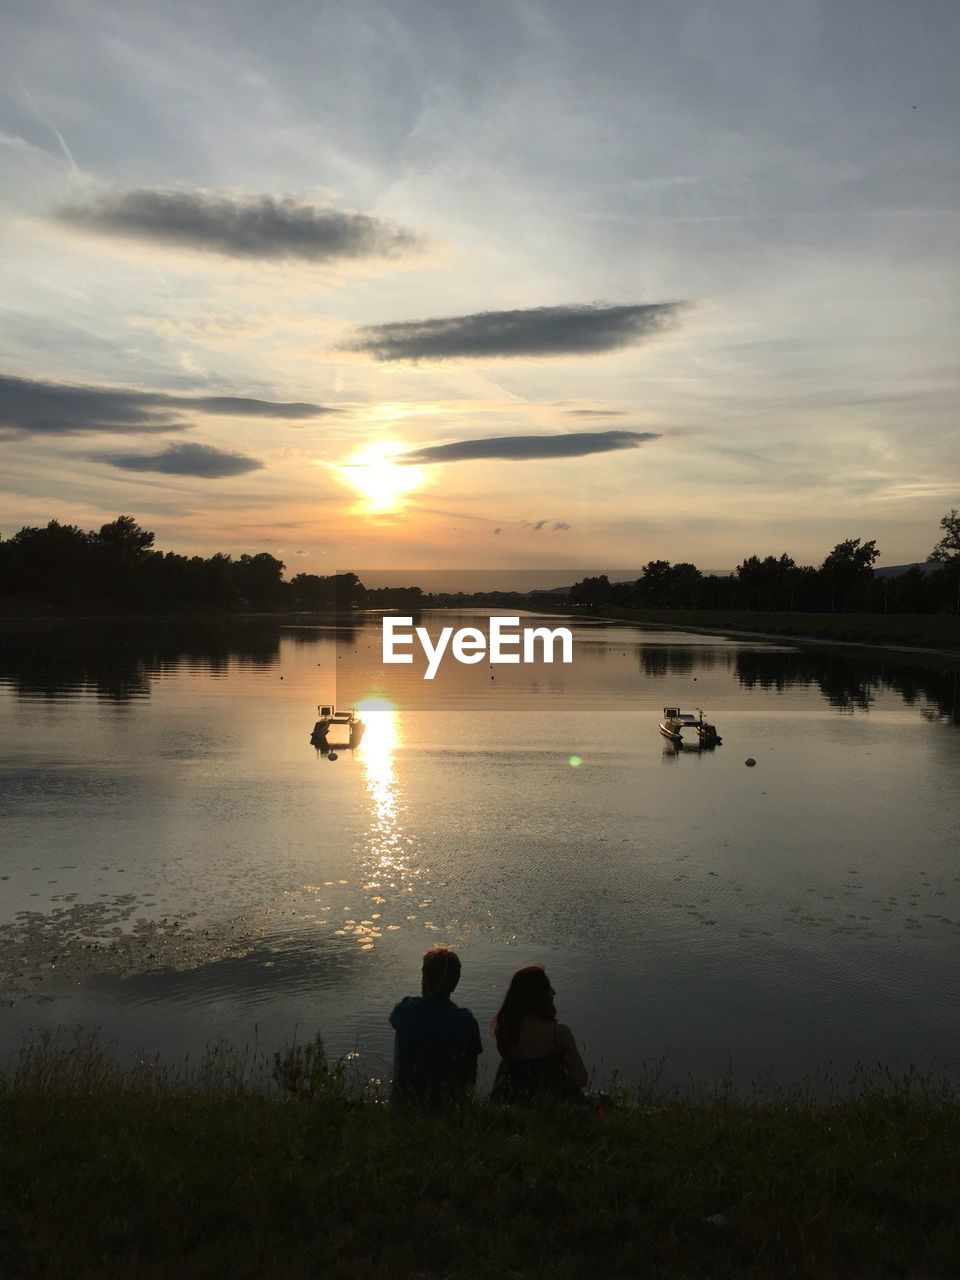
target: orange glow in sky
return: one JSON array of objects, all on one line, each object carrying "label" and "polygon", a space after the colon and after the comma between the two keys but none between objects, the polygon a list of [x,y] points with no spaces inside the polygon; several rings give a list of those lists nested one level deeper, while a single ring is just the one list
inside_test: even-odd
[{"label": "orange glow in sky", "polygon": [[424,467],[397,464],[393,459],[406,451],[406,447],[394,441],[378,441],[365,446],[336,468],[338,473],[361,497],[359,511],[371,514],[383,514],[402,509],[404,496],[423,485],[426,475]]}]

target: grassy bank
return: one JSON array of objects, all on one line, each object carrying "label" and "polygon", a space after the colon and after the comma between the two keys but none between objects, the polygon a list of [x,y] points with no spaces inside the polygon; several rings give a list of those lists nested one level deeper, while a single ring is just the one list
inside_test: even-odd
[{"label": "grassy bank", "polygon": [[614,608],[595,610],[595,615],[665,626],[678,626],[727,632],[738,632],[867,645],[904,646],[960,652],[960,616],[953,614],[828,614],[719,610],[687,610]]},{"label": "grassy bank", "polygon": [[69,1051],[46,1045],[0,1085],[0,1272],[17,1277],[184,1276],[277,1277],[583,1277],[587,1276],[756,1277],[955,1276],[960,1272],[960,1108],[951,1093],[908,1079],[886,1089],[862,1080],[853,1097],[827,1102],[799,1094],[759,1102],[738,1099],[727,1091],[696,1097],[642,1095],[600,1113],[501,1110],[486,1102],[451,1114],[405,1115],[371,1099],[348,1098],[340,1070],[315,1073],[307,1096],[271,1097],[227,1053],[215,1051],[191,1072],[162,1073],[150,1062],[122,1071],[90,1045]]}]

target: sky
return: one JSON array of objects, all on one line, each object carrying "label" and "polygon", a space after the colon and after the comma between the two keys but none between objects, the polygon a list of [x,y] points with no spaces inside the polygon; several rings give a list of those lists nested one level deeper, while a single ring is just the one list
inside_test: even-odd
[{"label": "sky", "polygon": [[958,433],[960,9],[952,0],[735,0],[376,2],[62,0],[2,1],[0,16],[0,533],[57,519],[89,528],[130,513],[167,549],[200,554],[270,551],[293,573],[379,569],[638,567],[654,558],[728,570],[751,554],[782,554],[815,565],[843,538],[876,538],[884,565],[923,560],[939,537],[939,518],[960,500]]}]

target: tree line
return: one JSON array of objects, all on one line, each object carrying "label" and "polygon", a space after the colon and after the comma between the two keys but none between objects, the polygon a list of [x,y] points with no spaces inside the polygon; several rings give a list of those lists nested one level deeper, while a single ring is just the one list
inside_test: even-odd
[{"label": "tree line", "polygon": [[419,607],[423,593],[417,588],[366,590],[355,573],[320,576],[301,572],[288,581],[284,578],[285,563],[268,553],[242,554],[236,558],[226,553],[190,556],[154,549],[154,533],[142,528],[132,516],[122,515],[93,532],[52,520],[44,527],[23,527],[11,538],[0,541],[0,597],[10,613],[36,608],[78,614],[112,611],[123,613],[337,611],[360,607]]},{"label": "tree line", "polygon": [[589,608],[607,607],[808,612],[917,613],[960,612],[960,512],[953,508],[940,522],[942,534],[924,566],[912,566],[900,574],[887,576],[873,572],[879,550],[875,540],[848,539],[835,545],[819,567],[798,564],[788,554],[747,557],[731,575],[705,575],[693,564],[658,560],[647,562],[637,580],[611,583],[606,575],[585,578],[570,589],[570,603]]},{"label": "tree line", "polygon": [[[420,587],[366,588],[355,573],[324,575],[299,573],[286,581],[284,563],[269,553],[193,556],[155,549],[153,532],[143,529],[132,516],[122,515],[93,532],[52,520],[44,527],[24,526],[11,539],[0,539],[0,598],[7,613],[36,608],[73,614],[112,611],[124,613],[213,612],[347,611],[356,608],[396,608],[413,611],[432,605],[463,603],[520,605],[564,598],[556,593],[489,592],[457,595],[426,593]],[[747,557],[730,576],[704,575],[694,564],[650,560],[636,580],[611,583],[606,575],[585,578],[571,586],[566,598],[573,606],[690,609],[730,609],[819,612],[926,613],[960,610],[960,514],[955,507],[940,522],[941,534],[924,569],[916,566],[895,577],[880,576],[872,568],[879,554],[875,540],[848,539],[837,544],[818,567],[799,565],[787,554]]]}]

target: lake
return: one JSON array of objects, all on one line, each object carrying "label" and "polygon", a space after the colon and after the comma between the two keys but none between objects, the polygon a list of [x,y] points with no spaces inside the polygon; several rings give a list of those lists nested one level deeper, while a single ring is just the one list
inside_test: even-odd
[{"label": "lake", "polygon": [[[429,686],[404,668],[387,678],[380,663],[380,617],[358,615],[351,627],[241,620],[6,627],[0,639],[0,815],[0,1045],[8,1058],[27,1028],[95,1027],[122,1050],[195,1057],[220,1037],[265,1053],[320,1030],[330,1055],[348,1054],[364,1077],[386,1078],[393,1041],[386,1017],[397,998],[418,991],[420,954],[437,941],[455,945],[465,966],[456,1000],[474,1010],[485,1036],[481,1081],[491,1081],[496,1051],[488,1027],[514,968],[542,961],[597,1081],[659,1072],[665,1080],[795,1081],[826,1070],[845,1078],[857,1061],[902,1071],[910,1064],[960,1077],[960,857],[960,665],[952,658],[803,647],[575,619],[574,665],[545,671],[479,667]],[[318,702],[362,698],[366,735],[331,761],[308,742]],[[665,704],[702,708],[724,739],[714,751],[677,751],[657,730]],[[477,624],[485,615],[423,615],[428,626]]]}]

